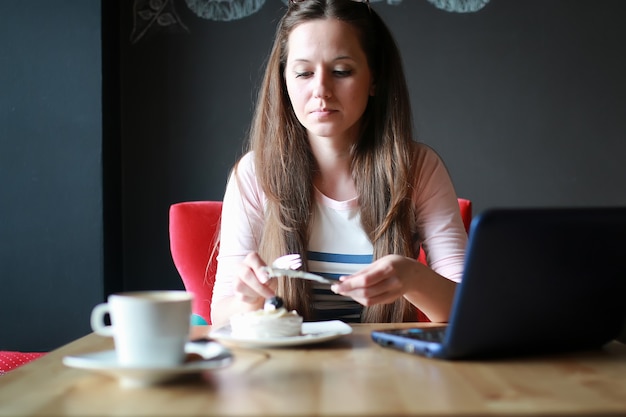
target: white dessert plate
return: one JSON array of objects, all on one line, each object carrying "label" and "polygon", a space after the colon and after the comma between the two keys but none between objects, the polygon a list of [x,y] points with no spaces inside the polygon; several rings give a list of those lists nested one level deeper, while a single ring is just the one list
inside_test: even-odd
[{"label": "white dessert plate", "polygon": [[230,325],[223,326],[210,332],[209,336],[219,341],[245,347],[285,347],[320,343],[338,338],[345,335],[352,333],[352,327],[340,320],[331,320],[333,321],[305,322],[302,325],[302,335],[289,337],[272,338],[262,339],[245,339],[231,336],[231,329]]},{"label": "white dessert plate", "polygon": [[121,386],[127,388],[146,387],[172,380],[185,374],[196,373],[225,367],[232,362],[233,356],[229,349],[216,342],[207,341],[202,343],[194,342],[189,342],[185,349],[188,354],[196,354],[200,356],[196,359],[188,361],[179,365],[170,367],[135,367],[122,365],[118,362],[116,352],[112,350],[103,351],[73,356],[67,356],[62,359],[65,366],[92,371],[119,379]]}]

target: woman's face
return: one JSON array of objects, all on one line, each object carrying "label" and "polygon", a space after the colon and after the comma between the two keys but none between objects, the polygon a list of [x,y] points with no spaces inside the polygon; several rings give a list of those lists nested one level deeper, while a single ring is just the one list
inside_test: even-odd
[{"label": "woman's face", "polygon": [[374,92],[373,80],[365,53],[361,47],[356,30],[348,24],[335,19],[313,20],[302,24],[293,29],[288,39],[288,53],[285,74],[287,90],[297,118],[309,133],[309,137],[322,137],[346,140],[354,142],[359,129],[359,121],[366,108],[369,96]]}]

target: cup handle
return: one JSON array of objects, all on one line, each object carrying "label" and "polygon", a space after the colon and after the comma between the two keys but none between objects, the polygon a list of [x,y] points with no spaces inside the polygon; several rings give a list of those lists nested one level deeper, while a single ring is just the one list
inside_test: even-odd
[{"label": "cup handle", "polygon": [[95,306],[92,311],[91,316],[91,326],[93,331],[98,334],[104,336],[113,336],[113,330],[112,326],[106,325],[104,323],[104,318],[106,314],[109,314],[109,305],[106,303],[102,303]]}]

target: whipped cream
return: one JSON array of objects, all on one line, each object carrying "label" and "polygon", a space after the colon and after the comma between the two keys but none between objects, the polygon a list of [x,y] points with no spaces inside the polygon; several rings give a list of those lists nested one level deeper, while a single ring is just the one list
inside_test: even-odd
[{"label": "whipped cream", "polygon": [[303,319],[295,310],[288,311],[283,307],[275,308],[275,306],[266,304],[264,309],[238,314],[233,316],[230,321],[231,327],[231,336],[244,339],[264,339],[297,336],[301,334],[301,330]]}]

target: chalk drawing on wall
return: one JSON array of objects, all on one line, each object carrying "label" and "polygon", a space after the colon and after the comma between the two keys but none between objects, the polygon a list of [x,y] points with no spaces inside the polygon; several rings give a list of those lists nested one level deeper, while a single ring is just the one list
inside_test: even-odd
[{"label": "chalk drawing on wall", "polygon": [[185,0],[187,7],[198,16],[205,19],[217,21],[229,21],[241,19],[257,12],[264,4],[266,0]]},{"label": "chalk drawing on wall", "polygon": [[476,12],[482,9],[490,0],[428,0],[428,2],[432,4],[439,9],[451,12],[465,13]]},{"label": "chalk drawing on wall", "polygon": [[[385,2],[390,5],[397,5],[401,4],[403,0],[368,0],[371,2],[369,3],[380,2]],[[286,5],[288,4],[290,0],[282,0],[282,2]],[[365,1],[363,0],[353,0],[356,1]]]},{"label": "chalk drawing on wall", "polygon": [[175,8],[174,0],[134,0],[133,7],[133,27],[130,38],[133,45],[150,33],[164,29],[189,31],[180,18]]},{"label": "chalk drawing on wall", "polygon": [[[263,6],[266,0],[185,0],[188,7],[191,10],[198,16],[205,19],[217,21],[230,21],[243,18],[255,13]],[[428,0],[429,3],[442,10],[461,13],[474,12],[478,11],[484,7],[490,0]],[[390,5],[398,6],[404,0],[370,0],[372,3],[377,2],[384,2]],[[286,5],[290,0],[281,0]]]},{"label": "chalk drawing on wall", "polygon": [[[472,12],[476,12],[483,8],[490,0],[429,0],[427,1],[439,9],[451,12],[465,13]],[[390,5],[397,5],[401,4],[403,0],[368,0],[372,3],[377,2],[384,2]],[[283,4],[287,4],[290,0],[282,0]]]},{"label": "chalk drawing on wall", "polygon": [[[176,10],[174,2],[183,0],[133,0],[133,26],[130,38],[133,44],[152,33],[164,30],[189,32]],[[203,19],[226,22],[245,18],[255,13],[265,4],[266,0],[184,0],[187,6],[195,15]],[[491,0],[426,0],[431,4],[443,11],[462,13],[476,12],[482,9]],[[373,2],[383,2],[392,6],[400,5],[404,0],[369,0]],[[279,0],[286,5],[289,0]]]}]

